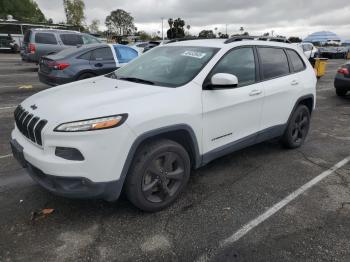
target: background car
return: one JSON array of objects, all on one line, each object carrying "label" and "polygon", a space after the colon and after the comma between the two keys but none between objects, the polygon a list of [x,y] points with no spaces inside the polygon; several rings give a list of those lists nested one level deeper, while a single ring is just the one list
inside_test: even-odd
[{"label": "background car", "polygon": [[347,63],[343,65],[339,68],[335,77],[334,85],[338,96],[345,96],[348,91],[350,91],[350,62]]},{"label": "background car", "polygon": [[317,57],[317,56],[319,52],[319,50],[311,43],[302,43],[298,44],[302,49],[305,55],[308,59]]},{"label": "background car", "polygon": [[147,46],[144,47],[143,53],[144,53],[155,47],[163,45],[168,43],[169,41],[170,40],[165,40],[163,41],[150,41]]},{"label": "background car", "polygon": [[143,53],[145,47],[148,46],[149,42],[137,42],[129,46],[131,47],[138,51],[139,53]]},{"label": "background car", "polygon": [[127,46],[115,44],[94,44],[90,45],[73,47],[61,51],[55,54],[42,57],[39,64],[39,69],[38,73],[40,81],[49,85],[58,85],[109,73],[124,65],[138,56],[138,52],[132,48]]},{"label": "background car", "polygon": [[49,54],[56,53],[62,50],[73,46],[91,44],[101,43],[102,42],[95,37],[88,34],[82,33],[75,31],[64,30],[50,29],[30,29],[24,34],[23,44],[21,48],[21,54],[22,60],[29,62],[33,62],[38,63],[41,57]]},{"label": "background car", "polygon": [[19,51],[19,38],[15,39],[9,34],[0,34],[0,50],[6,50],[11,51],[15,53]]}]

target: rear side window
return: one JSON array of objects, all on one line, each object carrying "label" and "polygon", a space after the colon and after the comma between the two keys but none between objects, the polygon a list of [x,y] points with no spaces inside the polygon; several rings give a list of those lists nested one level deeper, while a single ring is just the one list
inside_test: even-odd
[{"label": "rear side window", "polygon": [[54,34],[50,33],[36,33],[35,36],[35,41],[36,43],[47,44],[57,44],[57,41]]},{"label": "rear side window", "polygon": [[262,47],[264,48],[259,47],[258,49],[262,66],[262,73],[264,80],[278,77],[286,75],[290,73],[289,65],[288,62],[287,57],[283,49],[279,48]]},{"label": "rear side window", "polygon": [[60,37],[63,44],[66,45],[70,46],[83,45],[83,40],[81,35],[77,34],[60,34]]},{"label": "rear side window", "polygon": [[255,83],[256,79],[256,74],[254,53],[252,47],[242,48],[232,50],[221,59],[210,74],[209,79],[216,73],[227,73],[235,75],[238,79],[238,87],[249,85]]},{"label": "rear side window", "polygon": [[29,29],[25,34],[23,40],[24,43],[29,43],[30,41],[31,32]]},{"label": "rear side window", "polygon": [[92,50],[91,60],[97,60],[95,61],[106,60],[114,60],[113,56],[112,51],[109,47],[104,47],[106,48],[100,48],[93,51]]},{"label": "rear side window", "polygon": [[127,63],[138,56],[138,52],[135,50],[126,46],[114,46],[115,52],[116,52],[119,63]]},{"label": "rear side window", "polygon": [[78,59],[89,60],[90,60],[91,54],[93,52],[89,51],[91,52],[87,52],[79,56]]},{"label": "rear side window", "polygon": [[294,72],[299,72],[304,70],[305,69],[305,65],[301,57],[293,50],[288,49],[286,50],[291,62],[293,69]]}]

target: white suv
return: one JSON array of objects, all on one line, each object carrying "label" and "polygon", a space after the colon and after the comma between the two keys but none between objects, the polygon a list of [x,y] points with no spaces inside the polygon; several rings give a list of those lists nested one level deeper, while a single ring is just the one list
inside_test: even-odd
[{"label": "white suv", "polygon": [[248,146],[273,138],[280,137],[283,144],[292,149],[302,145],[308,133],[311,114],[315,106],[315,95],[316,77],[312,67],[297,46],[283,43],[260,41],[237,41],[241,39],[224,40],[195,40],[171,43],[151,50],[124,67],[107,75],[55,87],[36,94],[22,102],[15,111],[15,128],[12,133],[11,146],[15,157],[39,184],[56,194],[70,197],[101,198],[110,201],[117,200],[123,189],[134,205],[145,211],[157,211],[170,205],[185,187],[192,169],[198,168],[219,157]]}]

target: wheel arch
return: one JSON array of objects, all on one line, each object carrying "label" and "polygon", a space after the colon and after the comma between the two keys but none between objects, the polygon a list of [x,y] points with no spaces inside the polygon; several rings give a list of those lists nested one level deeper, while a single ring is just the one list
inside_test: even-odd
[{"label": "wheel arch", "polygon": [[93,76],[98,76],[96,73],[91,70],[85,69],[87,70],[84,70],[80,72],[76,75],[75,80],[78,80],[80,76],[82,76],[84,74],[89,73],[95,75]]},{"label": "wheel arch", "polygon": [[174,125],[155,129],[146,132],[138,136],[134,141],[130,148],[123,166],[119,181],[118,182],[118,188],[115,188],[116,191],[114,195],[113,199],[117,199],[122,191],[126,177],[138,148],[147,142],[158,139],[164,138],[172,140],[180,144],[186,149],[189,154],[191,160],[191,164],[192,168],[199,168],[202,163],[202,156],[200,155],[197,138],[193,130],[189,125],[183,124]]}]

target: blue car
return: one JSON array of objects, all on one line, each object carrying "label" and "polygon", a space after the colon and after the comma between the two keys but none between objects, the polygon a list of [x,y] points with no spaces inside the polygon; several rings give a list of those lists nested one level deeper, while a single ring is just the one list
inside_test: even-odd
[{"label": "blue car", "polygon": [[39,62],[39,69],[38,73],[40,81],[51,86],[59,85],[75,81],[106,74],[111,72],[126,64],[130,61],[138,56],[138,51],[125,45],[113,44],[93,44],[89,45],[79,46],[66,49],[54,54],[45,56],[42,57]]}]

